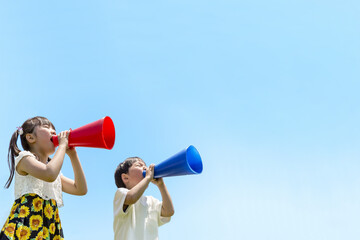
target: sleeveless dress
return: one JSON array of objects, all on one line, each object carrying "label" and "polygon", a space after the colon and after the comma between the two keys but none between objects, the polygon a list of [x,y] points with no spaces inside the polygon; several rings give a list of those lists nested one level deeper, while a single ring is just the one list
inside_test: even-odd
[{"label": "sleeveless dress", "polygon": [[[15,201],[11,209],[10,214],[0,233],[0,240],[62,240],[64,239],[58,207],[63,207],[61,177],[61,172],[54,182],[46,182],[29,175],[24,176],[20,175],[15,169]],[[22,151],[15,160],[15,168],[22,158],[26,156],[31,156],[35,157],[30,151]]]}]

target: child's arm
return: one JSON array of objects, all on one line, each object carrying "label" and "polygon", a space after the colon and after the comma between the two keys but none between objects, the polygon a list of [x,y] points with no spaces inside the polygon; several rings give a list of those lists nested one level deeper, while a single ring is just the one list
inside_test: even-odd
[{"label": "child's arm", "polygon": [[61,176],[62,186],[62,191],[73,195],[85,195],[87,192],[87,185],[85,176],[75,148],[69,148],[66,152],[67,154],[70,158],[72,165],[74,174],[74,178],[75,180],[70,179],[64,176]]},{"label": "child's arm", "polygon": [[153,164],[149,166],[149,167],[146,171],[146,175],[144,179],[143,179],[136,185],[128,191],[125,199],[123,209],[125,210],[129,204],[130,205],[136,203],[142,195],[146,189],[153,178],[154,174],[154,164]]},{"label": "child's arm", "polygon": [[161,216],[164,217],[170,217],[174,215],[174,209],[172,201],[170,195],[162,178],[158,178],[151,181],[159,188],[162,198],[162,203]]}]

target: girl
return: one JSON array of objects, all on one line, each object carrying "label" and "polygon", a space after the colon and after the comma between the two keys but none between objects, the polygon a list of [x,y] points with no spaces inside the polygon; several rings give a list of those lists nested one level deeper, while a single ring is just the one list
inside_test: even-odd
[{"label": "girl", "polygon": [[[55,147],[51,141],[51,137],[56,134],[54,125],[47,119],[43,117],[35,117],[25,121],[12,136],[9,147],[8,156],[8,160],[10,171],[10,176],[5,186],[8,189],[15,175],[15,201],[11,209],[10,215],[0,233],[0,240],[55,239],[60,240],[64,238],[59,215],[58,207],[63,206],[62,195],[62,191],[75,195],[85,195],[87,192],[87,186],[85,177],[75,148],[68,148],[68,141],[69,131],[64,131],[59,134],[59,146],[53,158],[49,158],[55,151]],[[72,164],[75,181],[65,177],[60,172],[64,159],[65,153],[69,156]],[[21,151],[16,144],[19,135],[24,151]]]}]

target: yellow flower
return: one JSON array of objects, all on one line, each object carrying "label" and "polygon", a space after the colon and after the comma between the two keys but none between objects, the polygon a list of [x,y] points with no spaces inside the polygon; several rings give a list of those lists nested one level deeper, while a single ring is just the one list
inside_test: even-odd
[{"label": "yellow flower", "polygon": [[33,205],[35,212],[37,212],[41,210],[43,205],[43,200],[40,198],[38,197],[33,200]]},{"label": "yellow flower", "polygon": [[20,204],[14,204],[12,208],[11,207],[10,218],[11,219],[15,218],[14,217],[14,215],[19,205]]},{"label": "yellow flower", "polygon": [[11,209],[11,214],[15,214],[15,212],[17,208],[19,205],[20,204],[14,204]]},{"label": "yellow flower", "polygon": [[24,218],[28,216],[30,212],[28,207],[24,206],[21,206],[18,217],[20,218]]},{"label": "yellow flower", "polygon": [[54,206],[56,205],[56,201],[53,199],[51,199],[51,203],[53,207]]},{"label": "yellow flower", "polygon": [[60,221],[59,212],[57,208],[56,207],[55,214],[55,220],[58,224]]},{"label": "yellow flower", "polygon": [[53,240],[61,240],[60,236],[58,235],[54,237]]},{"label": "yellow flower", "polygon": [[44,239],[48,238],[49,234],[49,230],[45,227],[43,227],[43,237]]},{"label": "yellow flower", "polygon": [[29,196],[34,197],[35,197],[36,194],[32,193],[30,193]]},{"label": "yellow flower", "polygon": [[7,220],[3,227],[1,231],[2,233],[5,229],[5,228],[9,222],[9,218],[7,218]]},{"label": "yellow flower", "polygon": [[56,229],[55,226],[54,222],[53,224],[52,222],[49,227],[49,232],[52,234],[54,234]]},{"label": "yellow flower", "polygon": [[20,226],[16,231],[16,236],[17,236],[19,240],[28,240],[30,236],[31,232],[29,228],[23,225],[24,226]]},{"label": "yellow flower", "polygon": [[35,230],[36,232],[41,226],[42,228],[43,222],[43,218],[42,220],[41,216],[37,215],[34,215],[30,217],[30,224],[31,230]]},{"label": "yellow flower", "polygon": [[43,232],[40,231],[36,237],[35,240],[43,240],[44,239],[43,236]]},{"label": "yellow flower", "polygon": [[15,223],[11,223],[9,224],[5,227],[5,228],[4,232],[6,236],[7,236],[11,239],[13,238],[15,231],[16,224]]},{"label": "yellow flower", "polygon": [[51,219],[53,215],[54,212],[53,211],[52,206],[51,208],[50,204],[47,204],[45,208],[45,216],[49,219]]}]

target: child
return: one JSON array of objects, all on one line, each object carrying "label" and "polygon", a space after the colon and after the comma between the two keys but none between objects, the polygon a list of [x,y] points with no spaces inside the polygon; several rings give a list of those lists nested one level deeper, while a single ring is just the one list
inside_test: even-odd
[{"label": "child", "polygon": [[[162,178],[157,179],[153,179],[154,175],[154,164],[150,165],[148,169],[145,163],[141,158],[136,157],[128,158],[118,166],[115,172],[115,182],[118,188],[115,194],[114,203],[114,240],[153,240],[158,239],[158,227],[170,221],[170,217],[174,214],[173,204],[164,182]],[[159,188],[162,198],[163,203],[151,196],[142,196],[151,181],[153,183]],[[146,175],[144,179],[143,175],[143,171],[146,170]]]},{"label": "child", "polygon": [[[48,157],[55,152],[55,147],[51,141],[51,137],[56,134],[54,125],[47,119],[43,117],[35,117],[25,121],[12,136],[9,147],[8,158],[10,172],[10,176],[6,184],[7,189],[10,185],[15,175],[15,200],[8,218],[0,233],[0,240],[35,239],[35,240],[46,239],[55,239],[59,240],[64,238],[59,215],[58,207],[63,206],[62,195],[62,191],[75,195],[85,195],[87,192],[87,186],[85,177],[75,148],[68,148],[68,141],[69,131],[61,132],[58,137],[59,141],[59,146],[53,158]],[[66,153],[70,158],[74,173],[74,180],[65,177],[60,172],[64,159]],[[16,144],[19,135],[24,152],[20,150]]]}]

